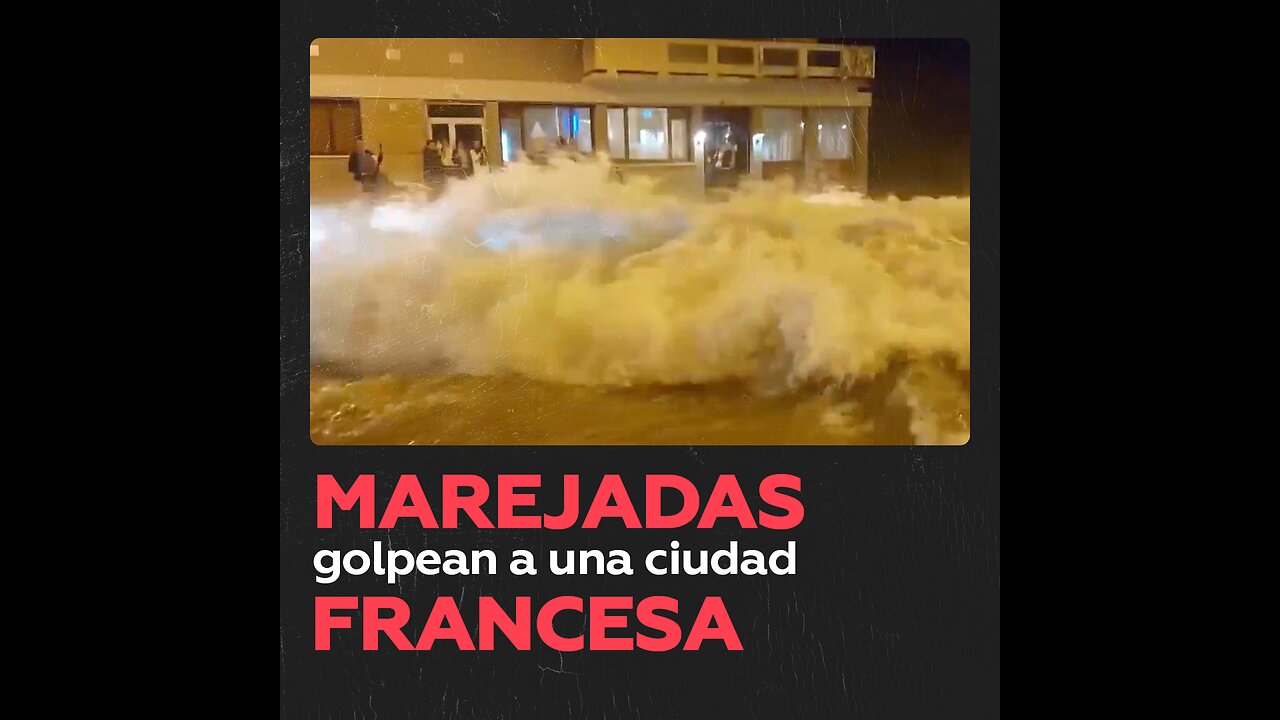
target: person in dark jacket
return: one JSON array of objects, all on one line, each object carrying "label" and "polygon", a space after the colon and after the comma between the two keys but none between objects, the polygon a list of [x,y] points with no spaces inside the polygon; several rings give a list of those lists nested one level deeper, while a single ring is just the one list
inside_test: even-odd
[{"label": "person in dark jacket", "polygon": [[438,140],[430,139],[424,148],[423,153],[423,157],[424,177],[428,169],[431,169],[443,167],[442,151]]},{"label": "person in dark jacket", "polygon": [[429,191],[429,195],[433,199],[439,196],[445,185],[447,178],[445,171],[442,154],[442,148],[440,142],[435,139],[430,139],[423,150],[423,180]]},{"label": "person in dark jacket", "polygon": [[377,187],[380,178],[379,171],[384,157],[381,145],[376,159],[370,150],[366,148],[362,138],[356,140],[355,150],[349,156],[348,170],[352,173],[354,179],[360,183],[364,192],[373,192]]}]

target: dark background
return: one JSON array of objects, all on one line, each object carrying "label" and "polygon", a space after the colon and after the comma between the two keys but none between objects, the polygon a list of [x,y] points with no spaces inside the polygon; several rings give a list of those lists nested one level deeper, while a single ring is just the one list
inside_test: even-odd
[{"label": "dark background", "polygon": [[[283,501],[281,704],[284,717],[635,718],[995,718],[999,649],[998,499],[993,467],[980,470],[965,461],[922,453],[902,464],[892,448],[851,459],[846,451],[827,448],[587,448],[581,449],[395,448],[363,450],[320,448],[315,466],[349,484],[359,472],[378,471],[378,509],[384,507],[400,471],[417,473],[439,519],[441,472],[482,474],[495,487],[498,472],[544,473],[539,510],[559,513],[559,472],[580,473],[585,507],[604,473],[621,473],[642,518],[644,472],[676,472],[696,482],[704,499],[720,472],[736,474],[752,507],[760,507],[754,488],[771,472],[788,472],[802,477],[806,518],[794,531],[742,530],[724,519],[713,529],[625,530],[616,519],[595,530],[426,530],[403,520],[394,530],[358,530],[355,513],[337,512],[331,531],[315,527],[315,482],[306,475],[292,484]],[[516,595],[531,595],[535,617],[542,602],[557,595],[672,595],[679,600],[684,638],[704,596],[723,596],[745,650],[731,653],[717,640],[699,651],[558,653],[534,639],[532,652],[517,652],[500,636],[494,652],[462,652],[445,642],[426,652],[395,651],[384,637],[380,653],[362,651],[360,628],[334,631],[331,652],[312,651],[314,595],[402,596],[414,612],[405,633],[415,643],[437,595],[453,595],[475,639],[478,596],[495,596],[511,614]],[[402,550],[491,548],[498,557],[498,576],[404,576],[397,587],[371,573],[325,585],[315,583],[311,561],[316,549],[371,549],[375,539]],[[674,540],[684,548],[722,549],[732,540],[767,553],[796,540],[797,574],[784,576],[649,576],[643,565],[645,554]],[[628,549],[637,574],[630,576],[552,576],[545,555],[551,549]],[[533,550],[540,572],[536,577],[512,577],[504,570],[511,550]],[[576,616],[567,612],[558,626],[567,635]],[[496,500],[485,507],[496,518]]]},{"label": "dark background", "polygon": [[970,62],[968,42],[962,39],[901,39],[863,38],[859,39],[822,39],[826,42],[871,45],[876,48],[876,74],[868,132],[869,154],[868,193],[877,198],[892,193],[903,199],[917,195],[968,195],[970,191]]},{"label": "dark background", "polygon": [[[382,3],[360,17],[342,16],[321,4],[282,5],[281,71],[280,715],[286,718],[994,718],[999,716],[1000,595],[998,58],[994,4],[981,12],[956,2],[911,8],[902,3],[784,7],[721,15],[711,32],[704,12],[661,24],[643,8],[632,6],[542,12],[497,2],[424,14]],[[972,441],[962,448],[644,448],[363,448],[315,447],[307,435],[307,43],[319,36],[818,36],[833,29],[841,36],[905,35],[967,38],[972,60],[973,143],[980,161],[974,168],[973,301]],[[605,473],[622,473],[639,505],[644,473],[676,473],[695,481],[705,496],[719,473],[737,473],[750,500],[757,481],[772,472],[794,473],[804,481],[805,522],[793,531],[622,531],[608,528],[591,531],[372,531],[315,529],[315,474],[332,473],[348,483],[359,473],[377,473],[381,503],[401,472],[419,474],[433,503],[441,473],[538,473],[553,483],[564,473],[581,473],[586,495]],[[713,644],[699,652],[557,653],[535,645],[534,652],[363,652],[356,632],[337,631],[332,652],[313,651],[313,599],[317,594],[399,594],[415,609],[408,634],[414,640],[436,595],[459,596],[464,616],[472,619],[477,596],[533,595],[534,605],[554,595],[675,595],[681,602],[684,632],[703,595],[722,594],[746,649],[731,654]],[[530,547],[541,560],[551,546],[631,549],[640,569],[644,552],[672,541],[713,550],[737,538],[743,546],[770,549],[796,539],[798,575],[766,578],[653,578],[641,570],[632,577],[406,577],[393,593],[371,576],[323,587],[314,582],[310,559],[319,548],[369,549],[375,539],[409,549],[489,547],[502,559],[511,548]],[[968,153],[968,124],[956,119],[962,98],[933,88],[954,87],[956,43],[877,43],[878,56],[871,125],[872,193],[962,193],[958,158]]]}]

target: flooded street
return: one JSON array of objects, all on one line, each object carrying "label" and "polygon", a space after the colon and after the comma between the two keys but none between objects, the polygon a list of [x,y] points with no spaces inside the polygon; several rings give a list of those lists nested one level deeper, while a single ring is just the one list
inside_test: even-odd
[{"label": "flooded street", "polygon": [[[885,383],[840,397],[836,393],[816,391],[768,396],[742,385],[618,388],[603,386],[564,386],[519,377],[417,376],[388,375],[357,379],[340,377],[317,369],[311,379],[311,433],[314,443],[326,445],[462,445],[471,444],[518,445],[593,444],[722,445],[904,445],[916,443],[908,404],[888,402]],[[956,393],[942,428],[953,436],[967,433],[967,393]]]},{"label": "flooded street", "polygon": [[760,444],[963,444],[969,437],[969,199],[957,198],[874,201],[841,192],[804,198],[777,186],[746,187],[722,202],[688,201],[654,193],[645,182],[613,183],[607,162],[560,162],[544,167],[520,165],[453,185],[433,203],[409,190],[395,198],[311,205],[311,434],[317,444],[407,445],[440,444]]}]

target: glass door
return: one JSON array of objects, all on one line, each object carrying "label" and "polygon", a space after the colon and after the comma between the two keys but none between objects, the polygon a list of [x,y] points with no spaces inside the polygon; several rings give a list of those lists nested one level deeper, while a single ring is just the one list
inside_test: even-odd
[{"label": "glass door", "polygon": [[468,149],[475,149],[478,144],[485,144],[484,131],[484,108],[483,104],[467,103],[428,103],[427,108],[429,139],[439,140],[445,143],[442,159],[446,165],[453,165],[452,155],[459,142],[465,143]]},{"label": "glass door", "polygon": [[458,120],[451,123],[451,145],[456,148],[461,142],[468,150],[476,150],[483,142],[483,121],[474,121]]},{"label": "glass door", "polygon": [[706,135],[704,157],[706,187],[737,187],[741,176],[750,170],[750,146],[749,142],[750,112],[748,108],[707,108],[704,114],[705,123],[702,129]]}]

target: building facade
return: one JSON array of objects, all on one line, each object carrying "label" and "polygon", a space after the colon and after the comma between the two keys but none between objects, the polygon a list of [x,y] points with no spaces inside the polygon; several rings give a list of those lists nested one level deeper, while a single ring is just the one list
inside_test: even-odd
[{"label": "building facade", "polygon": [[321,39],[310,45],[311,194],[339,195],[357,192],[345,164],[357,136],[385,154],[383,170],[394,181],[418,182],[422,177],[422,151],[427,139],[483,144],[494,166],[519,161],[522,152],[565,143],[585,153],[607,152],[624,175],[653,176],[660,191],[695,194],[716,187],[733,187],[745,177],[768,179],[787,174],[808,187],[836,184],[865,192],[867,180],[867,138],[875,57],[871,47],[820,44],[815,41],[663,38],[407,39]]}]

